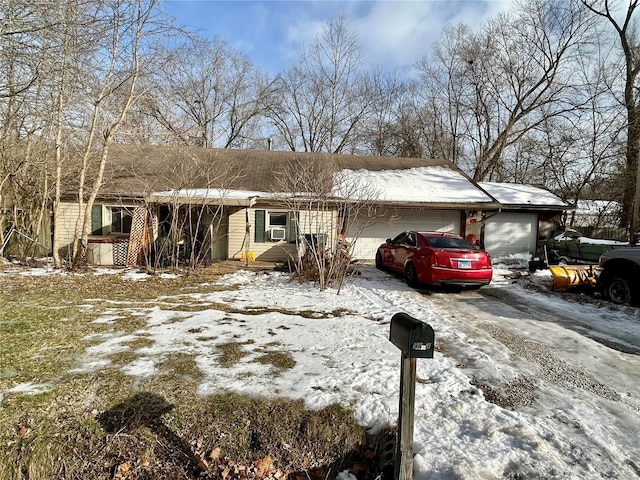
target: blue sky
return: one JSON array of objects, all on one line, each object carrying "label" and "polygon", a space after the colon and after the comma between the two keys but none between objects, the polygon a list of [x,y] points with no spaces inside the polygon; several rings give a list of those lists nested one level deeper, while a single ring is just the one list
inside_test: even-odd
[{"label": "blue sky", "polygon": [[271,74],[278,73],[294,62],[302,45],[321,33],[326,23],[343,12],[349,27],[359,38],[365,63],[370,66],[377,65],[408,72],[419,57],[427,52],[446,24],[464,23],[471,26],[477,26],[488,17],[508,8],[511,0],[386,0],[364,1],[301,0],[295,1],[264,0],[260,1],[198,0],[166,0],[165,10],[179,25],[187,25],[200,29],[202,34],[211,38],[218,36],[248,56],[257,66]]}]

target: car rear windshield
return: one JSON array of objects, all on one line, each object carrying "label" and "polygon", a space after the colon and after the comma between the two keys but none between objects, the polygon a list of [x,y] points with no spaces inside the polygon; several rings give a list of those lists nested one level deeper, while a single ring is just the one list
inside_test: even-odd
[{"label": "car rear windshield", "polygon": [[429,242],[433,247],[438,248],[466,249],[473,249],[474,247],[470,244],[463,238],[449,237],[426,237]]}]

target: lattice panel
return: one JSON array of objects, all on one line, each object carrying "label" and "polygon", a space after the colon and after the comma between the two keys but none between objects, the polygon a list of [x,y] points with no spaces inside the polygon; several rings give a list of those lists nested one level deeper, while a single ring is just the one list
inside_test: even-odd
[{"label": "lattice panel", "polygon": [[144,248],[148,246],[149,236],[148,230],[149,231],[147,218],[147,209],[144,207],[136,207],[133,212],[132,225],[126,259],[126,265],[129,266],[139,265],[141,262],[141,257],[144,251]]},{"label": "lattice panel", "polygon": [[114,240],[113,245],[113,264],[117,266],[124,266],[126,263],[128,246],[129,242],[127,238],[119,238]]}]

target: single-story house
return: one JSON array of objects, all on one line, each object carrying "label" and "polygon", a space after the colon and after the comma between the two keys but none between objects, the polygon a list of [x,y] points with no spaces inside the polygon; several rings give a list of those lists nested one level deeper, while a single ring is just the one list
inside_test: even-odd
[{"label": "single-story house", "polygon": [[[450,162],[436,159],[383,157],[276,151],[209,149],[189,147],[111,145],[103,186],[92,210],[92,234],[89,241],[89,262],[107,265],[137,264],[152,257],[157,258],[170,248],[184,258],[195,252],[212,260],[244,258],[273,262],[282,261],[298,252],[299,244],[349,242],[355,259],[370,260],[381,243],[407,229],[436,230],[468,235],[468,229],[504,212],[505,206]],[[77,201],[72,192],[60,204],[61,220],[58,226],[64,254],[71,242],[78,213]],[[485,229],[481,240],[492,247],[501,242],[493,240],[494,230]],[[524,206],[513,212],[526,213]]]},{"label": "single-story house", "polygon": [[478,182],[479,186],[501,204],[499,211],[486,214],[484,221],[483,243],[486,250],[494,257],[504,257],[510,255],[522,255],[526,257],[536,254],[539,239],[546,236],[547,225],[553,225],[552,219],[560,217],[565,210],[572,208],[568,203],[546,189],[530,185],[489,182]]},{"label": "single-story house", "polygon": [[568,228],[576,229],[585,236],[596,238],[627,240],[627,234],[626,229],[620,227],[620,219],[622,215],[622,207],[619,202],[608,200],[580,200],[576,202],[575,210],[565,212],[565,217],[564,225]]}]

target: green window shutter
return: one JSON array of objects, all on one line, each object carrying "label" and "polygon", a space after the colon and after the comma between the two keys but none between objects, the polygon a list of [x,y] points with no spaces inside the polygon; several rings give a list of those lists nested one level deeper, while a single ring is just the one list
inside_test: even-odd
[{"label": "green window shutter", "polygon": [[296,243],[298,235],[299,212],[294,211],[290,211],[289,214],[289,243]]},{"label": "green window shutter", "polygon": [[102,235],[102,229],[103,225],[102,216],[102,205],[98,205],[94,204],[91,211],[91,225],[92,235]]},{"label": "green window shutter", "polygon": [[254,241],[257,243],[265,243],[265,210],[255,210],[255,225],[254,232],[255,230]]}]

